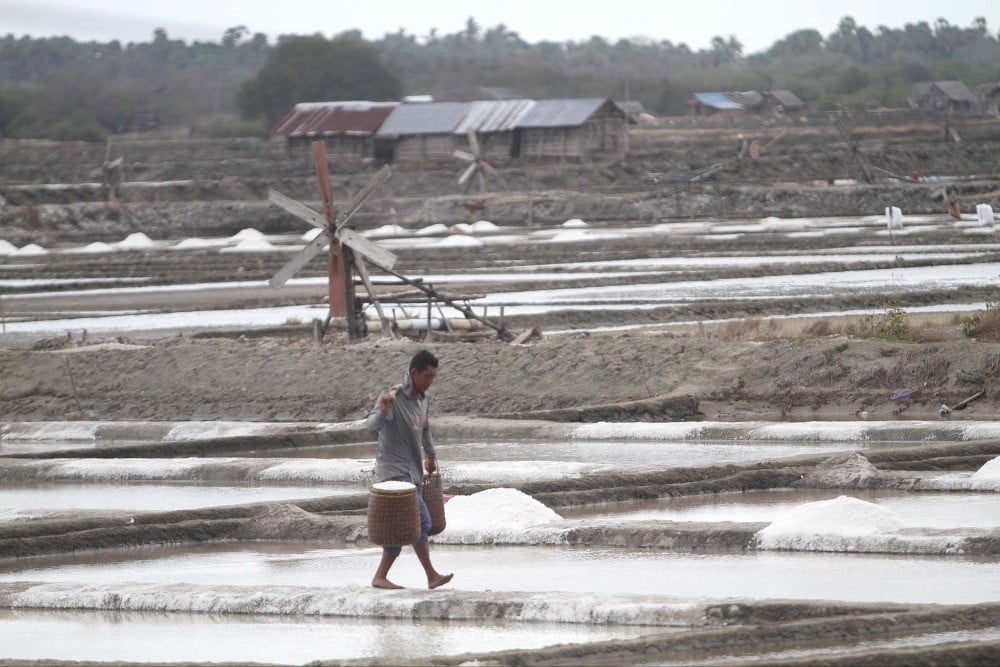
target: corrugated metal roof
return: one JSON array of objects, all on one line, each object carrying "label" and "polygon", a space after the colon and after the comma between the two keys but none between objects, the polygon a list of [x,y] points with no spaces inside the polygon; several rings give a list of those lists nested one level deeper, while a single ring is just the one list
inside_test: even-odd
[{"label": "corrugated metal roof", "polygon": [[424,134],[452,134],[465,117],[472,102],[437,102],[435,103],[400,104],[390,113],[376,133],[376,136]]},{"label": "corrugated metal roof", "polygon": [[804,102],[791,91],[787,90],[772,90],[767,92],[767,95],[771,96],[777,103],[787,107],[799,107],[804,106]]},{"label": "corrugated metal roof", "polygon": [[734,91],[730,92],[724,93],[728,98],[746,108],[754,108],[759,106],[763,102],[763,97],[758,91]]},{"label": "corrugated metal roof", "polygon": [[271,134],[290,136],[303,136],[341,134],[373,134],[397,105],[396,103],[381,103],[362,101],[350,101],[346,102],[299,103],[280,121],[271,130]]},{"label": "corrugated metal roof", "polygon": [[470,102],[466,115],[455,129],[456,133],[464,134],[470,131],[484,133],[510,131],[519,125],[518,121],[532,108],[537,104],[534,100],[494,100]]},{"label": "corrugated metal roof", "polygon": [[699,103],[705,106],[720,110],[743,110],[743,105],[732,100],[723,93],[719,92],[711,93],[694,93],[693,96]]},{"label": "corrugated metal roof", "polygon": [[609,100],[605,98],[583,98],[579,99],[563,99],[539,100],[517,121],[516,126],[526,128],[579,126],[583,124]]}]

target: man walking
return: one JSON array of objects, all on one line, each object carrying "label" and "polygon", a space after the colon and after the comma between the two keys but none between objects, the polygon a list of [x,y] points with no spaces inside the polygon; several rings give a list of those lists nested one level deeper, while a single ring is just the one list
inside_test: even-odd
[{"label": "man walking", "polygon": [[[367,428],[378,433],[376,453],[375,476],[378,482],[391,480],[411,482],[416,485],[421,525],[421,536],[412,546],[425,572],[429,589],[435,589],[451,581],[453,574],[441,574],[435,570],[431,562],[428,541],[431,518],[423,499],[424,467],[429,475],[436,471],[435,453],[428,418],[429,397],[426,392],[436,377],[439,361],[429,350],[421,350],[412,357],[403,383],[381,393],[366,421]],[[382,558],[372,582],[373,587],[385,589],[402,589],[388,579],[388,572],[401,552],[400,546],[383,546]]]}]

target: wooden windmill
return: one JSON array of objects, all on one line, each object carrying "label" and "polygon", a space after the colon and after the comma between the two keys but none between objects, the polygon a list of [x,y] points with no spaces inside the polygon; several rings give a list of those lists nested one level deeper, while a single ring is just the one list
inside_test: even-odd
[{"label": "wooden windmill", "polygon": [[469,131],[467,135],[470,152],[459,149],[454,150],[454,156],[468,163],[467,167],[463,171],[458,180],[458,184],[465,186],[463,191],[467,192],[475,175],[480,193],[485,191],[485,173],[499,178],[497,170],[482,157],[481,148],[475,131]]},{"label": "wooden windmill", "polygon": [[353,273],[355,268],[381,320],[383,334],[395,337],[395,333],[376,296],[366,268],[366,260],[401,281],[423,292],[429,300],[443,303],[459,311],[469,319],[475,319],[495,330],[501,339],[509,341],[516,338],[502,323],[495,323],[473,312],[468,305],[456,302],[419,279],[410,278],[393,270],[398,256],[345,226],[374,192],[392,173],[388,166],[383,167],[350,202],[339,219],[334,216],[332,195],[327,168],[324,142],[314,141],[312,148],[324,209],[323,216],[305,205],[275,190],[269,190],[268,199],[289,213],[325,231],[307,244],[305,248],[277,272],[269,282],[272,287],[280,287],[315,256],[329,243],[328,266],[330,307],[327,322],[333,317],[345,317],[350,341],[359,337],[359,325],[355,308]]},{"label": "wooden windmill", "polygon": [[397,260],[396,255],[345,226],[392,172],[388,166],[383,167],[350,202],[338,219],[334,216],[332,191],[330,186],[324,144],[321,140],[311,144],[324,211],[322,216],[303,204],[275,190],[269,190],[268,199],[289,213],[325,231],[310,242],[272,277],[268,284],[275,288],[280,287],[328,245],[329,309],[327,324],[332,317],[345,317],[350,341],[356,339],[359,333],[355,303],[353,274],[356,269],[382,321],[384,333],[391,334],[391,328],[374,294],[365,264],[366,260],[388,271],[392,269]]}]

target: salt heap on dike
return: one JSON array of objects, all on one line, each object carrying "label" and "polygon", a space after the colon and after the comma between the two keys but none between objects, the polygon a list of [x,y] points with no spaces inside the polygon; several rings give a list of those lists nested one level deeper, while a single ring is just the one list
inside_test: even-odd
[{"label": "salt heap on dike", "polygon": [[1000,480],[1000,457],[996,457],[986,463],[977,471],[972,476],[973,479],[982,480]]},{"label": "salt heap on dike", "polygon": [[119,242],[115,245],[121,248],[149,248],[154,246],[155,244],[147,235],[141,232],[137,232],[128,235],[125,239]]},{"label": "salt heap on dike", "polygon": [[445,505],[446,527],[443,533],[432,538],[438,542],[473,544],[491,543],[524,544],[558,541],[559,531],[546,529],[555,528],[562,518],[548,507],[520,491],[509,488],[496,488],[465,496],[453,496]]},{"label": "salt heap on dike", "polygon": [[789,511],[756,534],[758,548],[775,549],[830,551],[864,551],[866,543],[872,539],[909,527],[900,517],[885,507],[848,496],[841,496],[835,499],[803,504]]}]

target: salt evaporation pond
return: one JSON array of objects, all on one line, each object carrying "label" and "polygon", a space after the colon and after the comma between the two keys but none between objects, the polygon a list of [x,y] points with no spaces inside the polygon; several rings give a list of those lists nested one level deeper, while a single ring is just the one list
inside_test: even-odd
[{"label": "salt evaporation pond", "polygon": [[102,510],[141,511],[168,511],[262,502],[291,500],[357,493],[363,492],[361,486],[291,486],[201,483],[158,483],[140,482],[116,483],[5,482],[3,492],[0,496],[0,520],[23,519],[36,517],[56,511]]},{"label": "salt evaporation pond", "polygon": [[761,664],[770,664],[782,660],[830,658],[841,659],[845,656],[858,654],[859,663],[865,658],[861,656],[864,652],[890,649],[894,650],[915,647],[927,647],[956,642],[992,642],[1000,640],[1000,628],[983,628],[985,629],[930,633],[921,633],[892,639],[861,641],[851,641],[847,637],[843,643],[833,647],[794,649],[764,653],[741,653],[734,655],[709,657],[699,660],[669,661],[645,663],[645,667],[684,667],[709,666],[753,662]]},{"label": "salt evaporation pond", "polygon": [[[447,482],[447,464],[456,462],[531,461],[570,462],[616,465],[643,465],[667,467],[686,467],[768,460],[814,454],[831,454],[887,445],[872,443],[824,441],[779,443],[743,441],[721,442],[628,440],[602,440],[473,442],[435,440],[437,458],[443,467],[443,476]],[[368,444],[257,450],[244,456],[311,458],[373,458],[374,443]]]},{"label": "salt evaporation pond", "polygon": [[[226,615],[132,612],[0,610],[0,631],[5,659],[23,660],[36,659],[88,661],[271,663],[299,665],[318,660],[365,658],[419,659],[432,655],[456,655],[461,653],[538,648],[561,643],[577,643],[632,638],[653,630],[630,627],[580,624],[472,622],[417,620],[359,619],[302,616]],[[177,641],[180,632],[184,641]]]},{"label": "salt evaporation pond", "polygon": [[689,522],[771,522],[792,509],[805,503],[831,499],[846,495],[885,507],[910,526],[930,528],[1000,528],[1000,494],[909,492],[885,490],[869,491],[819,490],[800,491],[782,490],[727,494],[717,494],[657,499],[652,501],[639,501],[602,504],[579,508],[563,508],[558,511],[565,518],[603,517],[623,521],[663,520]]},{"label": "salt evaporation pond", "polygon": [[[690,554],[641,549],[552,546],[458,546],[437,544],[433,548],[435,566],[442,572],[456,572],[450,590],[597,593],[670,596],[674,598],[707,599],[746,598],[910,603],[969,604],[1000,601],[1000,561],[988,558],[765,551],[736,554]],[[0,582],[64,582],[88,585],[118,585],[128,581],[142,584],[207,586],[222,584],[256,587],[368,587],[382,550],[373,546],[324,548],[314,544],[248,543],[205,545],[19,560],[0,564]],[[406,587],[426,588],[426,580],[415,556],[408,547],[393,568],[392,580]]]}]

